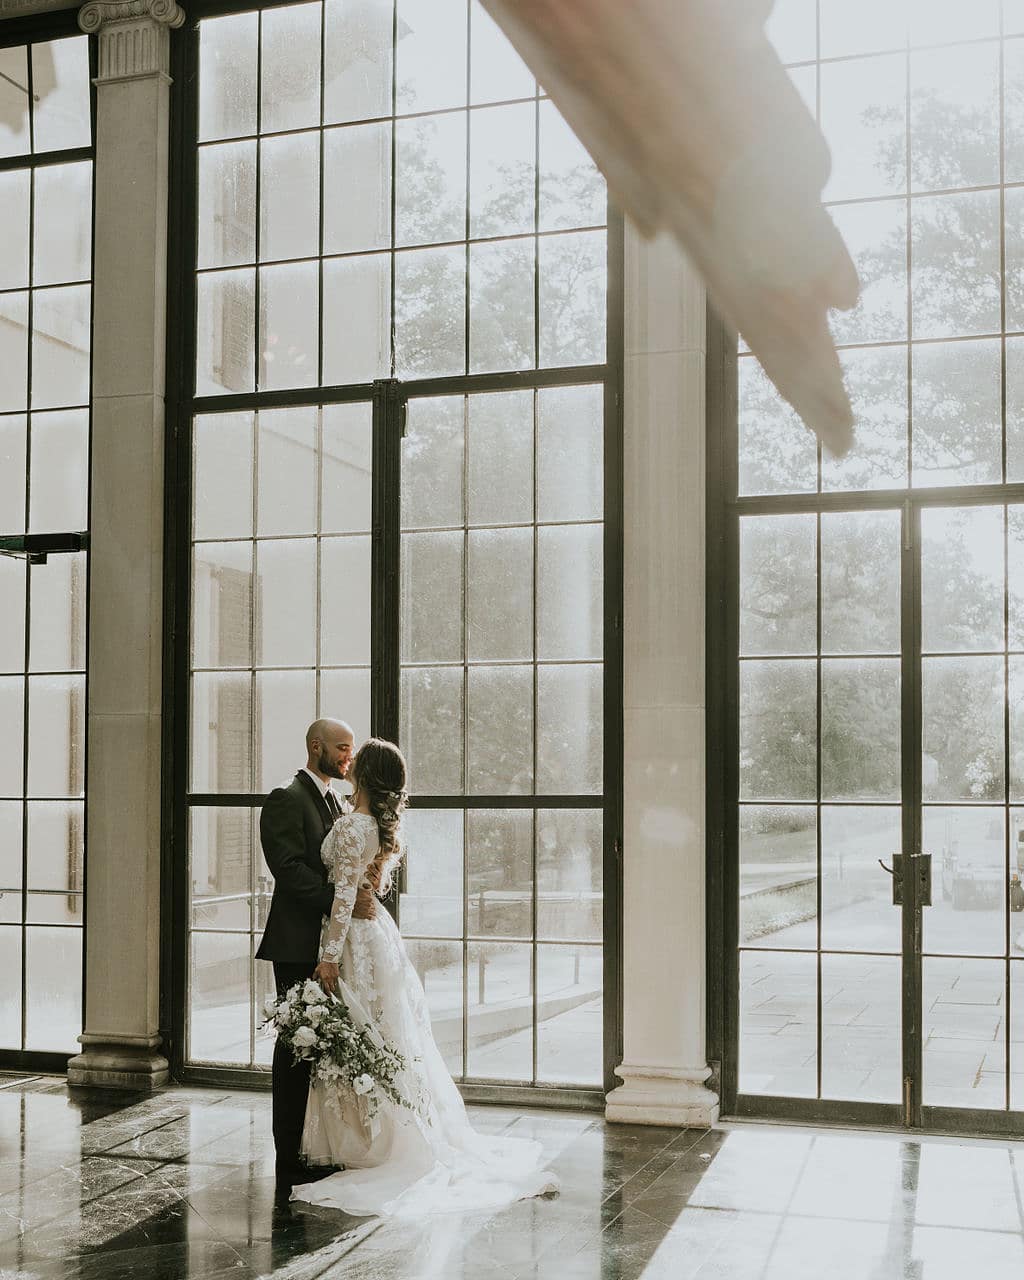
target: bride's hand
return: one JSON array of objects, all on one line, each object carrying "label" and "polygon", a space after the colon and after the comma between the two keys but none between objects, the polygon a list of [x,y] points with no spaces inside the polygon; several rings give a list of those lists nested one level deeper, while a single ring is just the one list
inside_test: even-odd
[{"label": "bride's hand", "polygon": [[317,966],[312,977],[330,994],[337,994],[338,982],[340,973],[338,964],[327,961],[321,961]]}]

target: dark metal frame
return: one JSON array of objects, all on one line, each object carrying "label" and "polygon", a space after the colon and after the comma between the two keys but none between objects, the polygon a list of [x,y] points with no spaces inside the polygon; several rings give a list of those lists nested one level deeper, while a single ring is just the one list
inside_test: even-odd
[{"label": "dark metal frame", "polygon": [[[197,32],[201,18],[246,10],[240,0],[193,5],[185,28],[172,34],[172,104],[168,352],[166,453],[164,685],[162,901],[170,906],[170,926],[162,930],[161,1031],[175,1079],[252,1088],[269,1088],[268,1072],[188,1063],[185,1056],[188,915],[187,828],[189,807],[220,806],[258,807],[262,795],[188,794],[188,719],[190,604],[191,419],[194,413],[370,401],[373,415],[373,503],[372,576],[376,586],[371,611],[371,718],[375,733],[398,737],[399,642],[398,638],[401,440],[405,407],[410,398],[599,383],[604,386],[605,570],[604,793],[592,796],[421,796],[416,801],[432,808],[601,808],[604,813],[604,1090],[470,1080],[461,1088],[472,1100],[596,1108],[616,1081],[613,1072],[622,1057],[621,1005],[622,481],[623,222],[613,209],[608,214],[607,364],[426,378],[402,382],[388,378],[365,384],[195,397],[191,385],[195,362],[196,258]],[[534,341],[540,343],[535,313]]]},{"label": "dark metal frame", "polygon": [[[31,570],[26,573],[23,787],[21,922],[21,1039],[24,1044],[27,1013],[26,932],[27,928],[28,842],[27,804],[28,754],[29,642],[31,627]],[[77,24],[77,11],[71,10],[0,21],[0,48],[41,43],[82,34]],[[88,533],[70,532],[63,534],[29,534],[0,538],[0,554],[18,556],[32,565],[44,564],[48,555],[82,551],[88,547]],[[0,171],[28,170],[80,161],[95,162],[95,146],[88,146],[0,159]],[[64,1072],[70,1054],[45,1051],[0,1049],[0,1069],[51,1072]],[[27,437],[27,461],[30,457],[32,356],[31,345],[32,307],[30,292],[29,314]],[[96,45],[89,39],[91,130],[95,139],[96,95],[92,82],[96,73]],[[85,920],[81,926],[45,926],[81,929],[83,951],[82,1012],[84,1023],[86,980]],[[87,900],[87,857],[82,869],[82,902]],[[31,498],[31,474],[26,479],[26,504]],[[29,213],[31,230],[33,223],[34,189],[33,185]],[[28,58],[28,81],[31,94],[32,62]],[[86,601],[89,589],[89,564],[86,560]],[[83,765],[87,787],[88,771],[87,748]],[[91,455],[91,406],[84,406],[89,412],[89,438]],[[93,185],[93,225],[95,220],[95,181]],[[85,696],[87,705],[89,679],[86,671]],[[88,612],[86,620],[86,655],[88,651]],[[30,291],[33,249],[30,244]]]}]

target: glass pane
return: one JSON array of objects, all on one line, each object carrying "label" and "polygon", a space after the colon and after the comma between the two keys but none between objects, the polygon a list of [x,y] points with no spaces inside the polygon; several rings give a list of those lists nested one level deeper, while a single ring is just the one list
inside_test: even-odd
[{"label": "glass pane", "polygon": [[533,529],[472,530],[469,535],[467,618],[467,657],[477,661],[530,660],[533,655],[534,601],[533,566],[534,560]]},{"label": "glass pane", "polygon": [[259,383],[261,389],[272,389],[314,386],[318,380],[318,324],[319,268],[317,263],[306,263],[261,268],[259,273],[260,295],[260,350]]},{"label": "glass pane", "polygon": [[472,810],[467,813],[467,929],[469,936],[482,937],[496,936],[530,938],[533,930],[533,814],[527,810]]},{"label": "glass pane", "polygon": [[1006,477],[1007,481],[1011,483],[1024,479],[1024,338],[1009,338],[1005,340],[1005,351]]},{"label": "glass pane", "polygon": [[[1,801],[0,806],[0,886],[17,889],[22,885],[23,807],[20,801]],[[0,910],[6,910],[18,896],[7,893],[4,901],[0,901]],[[20,905],[16,903],[18,914],[16,918],[20,919]]]},{"label": "glass pane", "polygon": [[0,797],[19,797],[23,791],[24,681],[22,677],[0,677],[0,722],[6,726],[6,732],[0,736]]},{"label": "glass pane", "polygon": [[1002,649],[1004,629],[1003,582],[1003,507],[928,509],[921,511],[921,621],[922,647],[926,652],[987,651]]},{"label": "glass pane", "polygon": [[922,662],[922,734],[923,746],[922,775],[924,799],[984,801],[1001,799],[1004,785],[1003,740],[1004,694],[1003,659],[986,657],[925,657]]},{"label": "glass pane", "polygon": [[604,600],[603,595],[603,526],[592,524],[540,528],[537,532],[537,636],[538,658],[545,660],[600,660],[603,653]]},{"label": "glass pane", "polygon": [[28,711],[28,794],[32,796],[81,796],[84,792],[85,708],[85,677],[77,675],[62,676],[38,676],[29,678]]},{"label": "glass pane", "polygon": [[606,304],[606,234],[596,231],[554,235],[542,238],[539,245],[539,332],[540,364],[545,367],[600,363],[605,360]]},{"label": "glass pane", "polygon": [[406,431],[402,444],[402,527],[412,529],[459,525],[463,524],[464,440],[465,401],[462,396],[431,399],[412,399],[408,405]]},{"label": "glass pane", "polygon": [[502,393],[475,395],[468,397],[468,519],[473,525],[529,522],[533,519],[534,497],[533,470],[534,448],[533,413],[533,391],[514,391]]},{"label": "glass pane", "polygon": [[421,117],[396,123],[395,185],[396,189],[395,229],[396,243],[401,246],[460,240],[465,237],[466,213],[467,122],[464,113]]},{"label": "glass pane", "polygon": [[321,645],[320,660],[324,665],[368,665],[371,659],[370,638],[371,590],[371,542],[368,536],[324,539],[321,544],[321,583],[320,606]]},{"label": "glass pane", "polygon": [[257,532],[262,535],[312,533],[317,529],[317,408],[305,407],[260,410],[257,421],[258,476],[257,481]]},{"label": "glass pane", "polygon": [[832,154],[832,172],[823,194],[828,201],[902,193],[906,188],[906,57],[895,55],[821,64],[821,125]]},{"label": "glass pane", "polygon": [[74,1053],[77,1047],[77,1037],[82,1028],[82,981],[83,937],[81,928],[53,928],[31,927],[25,933],[26,1023],[25,1048],[31,1050]]},{"label": "glass pane", "polygon": [[462,937],[463,927],[463,815],[461,811],[445,810],[424,810],[414,807],[402,818],[407,853],[405,863],[405,888],[400,900],[400,919],[404,936],[418,935]]},{"label": "glass pane", "polygon": [[5,372],[0,382],[0,411],[22,409],[27,406],[28,386],[28,293],[0,294],[0,367]]},{"label": "glass pane", "polygon": [[831,313],[830,324],[838,342],[900,341],[907,338],[907,265],[906,244],[908,220],[908,203],[898,200],[846,205],[830,208],[829,213],[843,237],[856,266],[861,283],[861,298],[851,311]]},{"label": "glass pane", "polygon": [[999,30],[999,0],[978,0],[975,4],[965,5],[959,0],[909,0],[911,45],[949,43],[958,40],[970,40],[996,35]]},{"label": "glass pane", "polygon": [[925,1105],[1002,1110],[1006,1104],[1005,1054],[1005,994],[1006,974],[1003,962],[954,958],[930,959],[923,960],[923,1101]]},{"label": "glass pane", "polygon": [[822,1007],[822,1097],[890,1103],[899,1103],[902,1095],[901,965],[899,957],[823,956],[821,961]]},{"label": "glass pane", "polygon": [[206,415],[195,418],[193,442],[193,536],[197,539],[252,536],[253,528],[253,438],[254,416],[248,412],[219,415]]},{"label": "glass pane", "polygon": [[[7,978],[0,986],[0,1049],[18,1049],[22,1048],[21,1003],[22,977],[22,932],[20,927],[0,927],[0,965]],[[2,51],[0,51],[0,71],[3,67]],[[0,104],[4,101],[0,91]],[[4,134],[0,131],[0,144]]]},{"label": "glass pane", "polygon": [[471,245],[470,253],[470,372],[500,371],[532,368],[535,364],[534,296],[535,274],[533,241],[514,241]]},{"label": "glass pane", "polygon": [[591,946],[542,946],[537,948],[537,1078],[542,1081],[600,1086],[603,1078],[602,1057],[603,1035],[603,960],[600,948]]},{"label": "glass pane", "polygon": [[535,196],[536,110],[533,102],[474,111],[470,117],[470,233],[472,237],[506,236],[533,231],[535,222]]},{"label": "glass pane", "polygon": [[258,12],[240,14],[207,19],[199,24],[200,40],[199,135],[200,140],[243,136],[255,133],[257,104]]},{"label": "glass pane", "polygon": [[556,940],[582,940],[600,942],[603,934],[603,813],[599,810],[542,810],[536,813],[537,933],[539,937]]},{"label": "glass pane", "polygon": [[27,580],[27,566],[25,561],[3,556],[0,560],[0,672],[23,672],[25,665],[25,611]]},{"label": "glass pane", "polygon": [[812,660],[744,661],[740,665],[740,793],[746,799],[814,800],[816,787],[816,663]]},{"label": "glass pane", "polygon": [[324,253],[356,252],[389,247],[391,238],[391,123],[384,122],[327,130],[324,135]]},{"label": "glass pane", "polygon": [[191,790],[200,793],[226,792],[231,793],[249,792],[252,788],[252,679],[249,673],[195,674],[192,678],[192,696],[190,722],[192,729],[191,760]]},{"label": "glass pane", "polygon": [[463,744],[464,740],[463,673],[462,668],[422,668],[403,670],[401,676],[401,744],[410,767],[410,791],[420,795],[444,795],[461,793],[463,785]]},{"label": "glass pane", "polygon": [[537,520],[600,520],[603,516],[604,431],[603,386],[588,386],[542,389],[537,394],[538,429],[537,452]]},{"label": "glass pane", "polygon": [[89,403],[90,344],[91,324],[91,288],[86,285],[35,291],[33,295],[32,348],[32,407],[38,409],[85,405]]},{"label": "glass pane", "polygon": [[[255,262],[256,202],[256,146],[254,142],[239,142],[200,148],[198,160],[198,267],[221,267]],[[205,22],[200,29],[206,30]]]},{"label": "glass pane", "polygon": [[190,835],[189,866],[191,905],[191,928],[196,929],[250,930],[251,925],[251,879],[254,850],[253,816],[256,811],[248,808],[212,808],[198,807],[190,809],[189,820]]},{"label": "glass pane", "polygon": [[548,665],[537,669],[537,770],[536,789],[539,794],[598,794],[602,791],[603,767],[603,670],[600,665]]},{"label": "glass pane", "polygon": [[264,132],[298,129],[318,124],[320,120],[321,40],[322,7],[320,2],[264,9],[261,14],[261,75],[260,130]]},{"label": "glass pane", "polygon": [[808,61],[816,57],[815,24],[815,0],[779,0],[773,6],[770,17],[766,25],[766,33],[781,60],[785,63]]},{"label": "glass pane", "polygon": [[740,523],[740,652],[744,654],[786,654],[815,653],[817,645],[817,516],[806,515],[744,517]]},{"label": "glass pane", "polygon": [[313,256],[319,251],[320,172],[320,135],[317,131],[262,139],[260,143],[260,260],[265,262]]},{"label": "glass pane", "polygon": [[26,505],[25,467],[26,463],[26,420],[22,415],[0,417],[0,533],[7,534],[19,533],[25,531]]},{"label": "glass pane", "polygon": [[357,744],[370,736],[370,705],[371,701],[369,668],[357,669],[322,670],[320,680],[320,701],[317,711],[318,716],[340,719],[351,725]]},{"label": "glass pane", "polygon": [[0,156],[15,156],[27,154],[30,148],[27,51],[24,46],[0,49]]},{"label": "glass pane", "polygon": [[1007,558],[1008,580],[1008,647],[1012,650],[1024,650],[1024,508],[1010,505],[1007,509],[1007,527],[1008,537]]},{"label": "glass pane", "polygon": [[461,942],[419,941],[412,939],[405,944],[408,956],[422,983],[430,1013],[432,1033],[448,1069],[456,1078],[463,1075],[463,947]]},{"label": "glass pane", "polygon": [[83,35],[32,45],[32,72],[34,151],[38,154],[46,151],[89,146],[91,142],[91,99],[88,37]]},{"label": "glass pane", "polygon": [[1004,810],[982,807],[924,807],[922,850],[932,856],[932,906],[924,912],[924,951],[960,954],[1004,954],[1005,945],[1006,854]]},{"label": "glass pane", "polygon": [[84,801],[65,802],[48,800],[28,804],[28,871],[26,888],[57,891],[61,893],[80,893],[84,887]]},{"label": "glass pane", "polygon": [[743,495],[758,495],[778,493],[813,492],[817,486],[817,448],[814,438],[787,403],[783,401],[753,357],[742,357],[739,362],[739,492]]},{"label": "glass pane", "polygon": [[1008,330],[1024,330],[1024,188],[1007,188],[1004,193],[1005,207],[1005,298],[1006,312],[1005,323]]},{"label": "glass pane", "polygon": [[397,20],[398,42],[396,56],[397,100],[400,112],[422,112],[460,106],[466,102],[467,86],[467,38],[468,18],[465,0],[433,0],[429,6],[418,0],[397,0]]},{"label": "glass pane", "polygon": [[[263,1011],[267,997],[276,995],[276,984],[272,964],[254,957],[253,964],[254,982],[252,993],[252,1017],[255,1030],[253,1063],[269,1068],[272,1062],[274,1040],[260,1030],[265,1015]],[[254,954],[260,940],[254,936],[251,940]]]},{"label": "glass pane", "polygon": [[379,254],[323,262],[323,381],[326,386],[368,382],[389,375],[391,366],[391,254]]},{"label": "glass pane", "polygon": [[191,936],[191,967],[189,989],[189,1059],[193,1061],[248,1064],[251,1060],[250,1043],[251,1006],[250,989],[251,945],[248,934],[200,932]]},{"label": "glass pane", "polygon": [[761,806],[741,805],[739,812],[739,935],[741,946],[798,948],[815,946],[817,937],[817,824],[814,806]]},{"label": "glass pane", "polygon": [[817,1090],[817,957],[813,954],[749,951],[740,953],[739,1092],[794,1097],[815,1097]]},{"label": "glass pane", "polygon": [[999,237],[999,196],[997,192],[978,192],[931,197],[915,201],[912,209],[913,327],[915,337],[967,336],[1000,331]]},{"label": "glass pane", "polygon": [[525,666],[471,667],[468,674],[467,788],[470,793],[482,795],[527,794],[533,789],[533,752],[534,706],[533,668]]},{"label": "glass pane", "polygon": [[324,118],[327,123],[374,118],[390,114],[392,89],[392,56],[394,9],[393,0],[372,0],[355,6],[347,0],[325,0],[324,63]]},{"label": "glass pane", "polygon": [[469,1036],[467,1074],[472,1077],[499,1079],[533,1079],[533,1007],[531,947],[527,944],[500,942],[468,944],[467,965]]},{"label": "glass pane", "polygon": [[257,756],[256,777],[259,790],[268,791],[292,777],[304,751],[305,731],[314,719],[316,704],[314,671],[292,672],[257,672],[256,677],[256,746]]},{"label": "glass pane", "polygon": [[892,904],[892,879],[879,865],[879,858],[891,866],[891,856],[902,849],[901,814],[897,806],[821,806],[822,946],[830,950],[901,951],[901,918],[899,908]]},{"label": "glass pane", "polygon": [[312,538],[263,541],[256,544],[255,603],[255,660],[259,667],[314,666],[316,655],[317,581],[317,541]]},{"label": "glass pane", "polygon": [[842,458],[834,458],[825,449],[822,453],[822,486],[825,491],[905,487],[907,483],[908,425],[907,400],[907,353],[905,347],[844,350],[840,357],[847,389],[853,406],[855,421],[853,446]]},{"label": "glass pane", "polygon": [[255,272],[250,269],[201,274],[197,281],[197,372],[196,391],[198,395],[216,395],[232,392],[246,392],[254,390],[255,300]]},{"label": "glass pane", "polygon": [[31,477],[29,527],[32,532],[84,530],[88,524],[89,458],[89,416],[86,410],[32,415],[31,424]]},{"label": "glass pane", "polygon": [[999,43],[991,43],[912,52],[910,59],[911,97],[911,179],[914,190],[933,190],[986,185],[999,182]]},{"label": "glass pane", "polygon": [[900,661],[871,658],[854,660],[826,659],[821,664],[821,797],[834,800],[899,799],[901,782],[900,723]]},{"label": "glass pane", "polygon": [[542,102],[539,107],[540,117],[540,180],[539,207],[540,227],[541,231],[602,225],[607,219],[607,194],[603,178],[587,152],[551,102]]},{"label": "glass pane", "polygon": [[1004,181],[1017,182],[1024,178],[1024,97],[1024,40],[1007,40],[1002,45],[1003,65],[1003,134]]},{"label": "glass pane", "polygon": [[395,354],[396,376],[406,378],[454,375],[465,371],[465,296],[466,250],[462,247],[409,251],[395,255]]},{"label": "glass pane", "polygon": [[402,538],[401,637],[401,660],[408,662],[458,661],[463,655],[463,569],[464,535],[460,532],[404,534]]},{"label": "glass pane", "polygon": [[1024,966],[1019,961],[1010,964],[1010,1027],[1009,1031],[1010,1049],[1010,1092],[1009,1107],[1014,1110],[1024,1110]]},{"label": "glass pane", "polygon": [[31,606],[30,628],[29,669],[42,672],[84,670],[85,664],[87,596],[86,587],[86,558],[84,553],[50,557],[45,565],[33,565],[30,570]]},{"label": "glass pane", "polygon": [[914,484],[918,486],[1000,483],[1002,467],[1000,360],[1000,340],[977,342],[958,342],[918,345],[913,352],[913,452]]},{"label": "glass pane", "polygon": [[35,190],[32,280],[36,286],[87,280],[91,275],[92,247],[92,162],[81,163],[44,167],[34,171]]},{"label": "glass pane", "polygon": [[822,651],[829,653],[898,653],[900,646],[900,553],[901,523],[899,511],[824,513],[821,517],[822,597]]},{"label": "glass pane", "polygon": [[476,103],[503,101],[532,96],[536,86],[532,75],[495,22],[476,0],[471,0],[470,11],[471,70],[470,101]]},{"label": "glass pane", "polygon": [[62,893],[28,893],[25,898],[25,915],[27,924],[44,925],[74,925],[81,926],[84,922],[84,896],[80,893],[70,895]]},{"label": "glass pane", "polygon": [[847,0],[820,0],[820,57],[827,58],[875,52],[897,48],[907,41],[907,29],[906,0],[860,0],[856,8],[851,8]]},{"label": "glass pane", "polygon": [[321,508],[321,531],[325,533],[370,532],[372,496],[372,431],[371,408],[370,404],[341,404],[326,406],[322,409]]},{"label": "glass pane", "polygon": [[[1024,798],[1024,659],[1016,655],[1010,658],[1008,663],[1009,685],[1009,739],[1010,795],[1013,800]],[[999,798],[994,789],[990,788],[991,795],[984,798]],[[995,749],[990,745],[989,750]]]}]

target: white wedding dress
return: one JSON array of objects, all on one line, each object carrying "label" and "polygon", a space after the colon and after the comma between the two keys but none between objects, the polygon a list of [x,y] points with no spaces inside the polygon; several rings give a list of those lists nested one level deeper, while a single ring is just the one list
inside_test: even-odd
[{"label": "white wedding dress", "polygon": [[323,935],[322,958],[337,958],[341,972],[340,994],[357,1024],[375,1023],[386,1041],[406,1058],[408,1077],[402,1082],[410,1093],[422,1099],[421,1114],[382,1098],[372,1121],[351,1090],[315,1083],[310,1088],[301,1151],[312,1164],[344,1164],[343,1171],[293,1189],[293,1198],[340,1209],[352,1215],[415,1217],[431,1213],[494,1210],[520,1199],[558,1190],[558,1180],[542,1167],[542,1145],[531,1140],[483,1136],[471,1128],[463,1102],[433,1038],[424,991],[391,915],[380,906],[373,920],[351,919],[356,895],[379,848],[377,824],[371,816],[353,812],[339,817],[324,842],[321,853],[335,887],[334,910]]}]

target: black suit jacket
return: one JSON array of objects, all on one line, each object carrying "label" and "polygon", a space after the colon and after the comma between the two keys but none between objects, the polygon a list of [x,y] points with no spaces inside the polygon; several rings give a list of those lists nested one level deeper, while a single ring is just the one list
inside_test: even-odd
[{"label": "black suit jacket", "polygon": [[267,924],[257,954],[259,959],[316,965],[318,958],[322,918],[333,910],[334,890],[320,856],[321,845],[334,820],[331,810],[310,776],[301,770],[289,785],[274,789],[267,798],[261,813],[260,834],[264,856],[275,883]]}]

